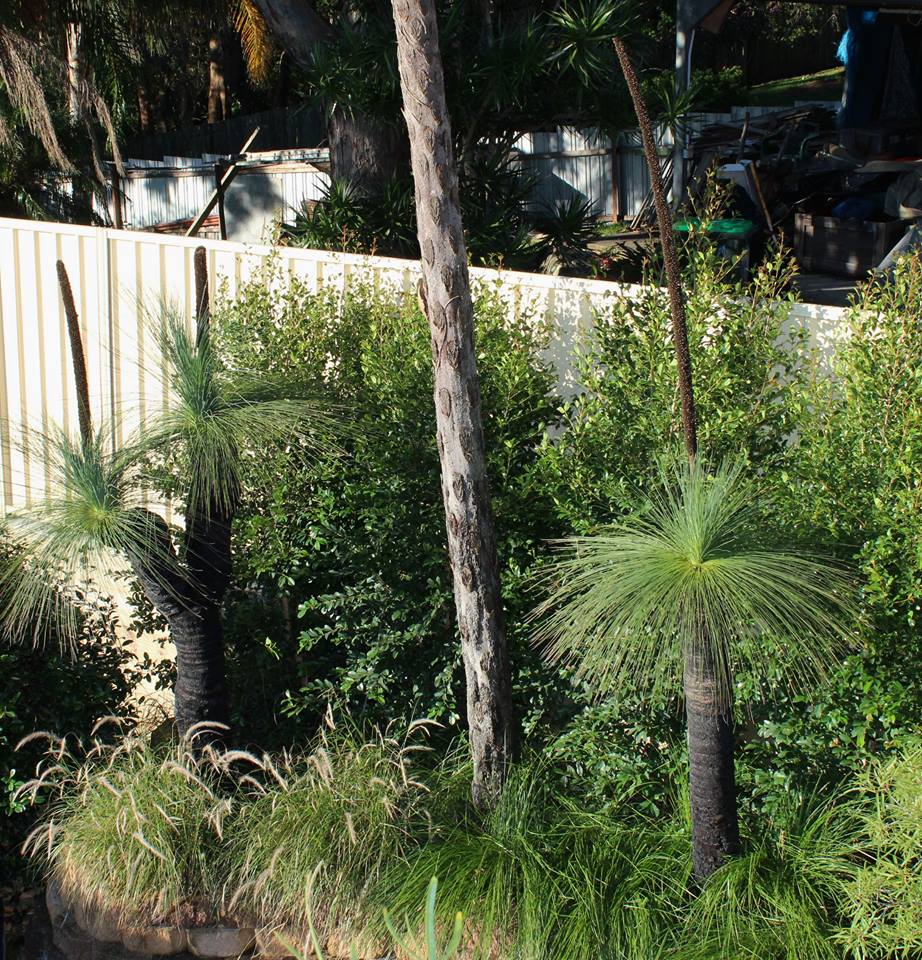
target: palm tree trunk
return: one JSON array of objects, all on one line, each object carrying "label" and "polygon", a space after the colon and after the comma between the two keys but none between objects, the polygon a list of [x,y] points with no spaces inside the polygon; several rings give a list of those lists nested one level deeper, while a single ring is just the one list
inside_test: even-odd
[{"label": "palm tree trunk", "polygon": [[698,651],[687,650],[685,655],[684,682],[689,760],[689,778],[693,849],[693,872],[697,880],[703,881],[718,869],[727,857],[738,855],[740,847],[736,798],[732,710],[727,701],[727,693],[707,643],[702,643]]},{"label": "palm tree trunk", "polygon": [[[694,876],[701,882],[710,876],[726,858],[739,853],[739,834],[735,783],[732,709],[729,700],[730,683],[722,683],[708,644],[699,638],[694,648],[685,651],[683,687],[685,692],[689,762]],[[628,52],[621,38],[615,38],[613,42],[634,106],[650,176],[658,229],[663,253],[677,362],[684,442],[690,466],[694,466],[697,454],[697,427],[687,326],[681,278],[671,218],[663,186],[660,164],[649,114]]]},{"label": "palm tree trunk", "polygon": [[146,597],[167,622],[171,638],[176,648],[177,679],[174,688],[176,721],[180,736],[185,737],[198,725],[209,726],[196,734],[196,746],[223,741],[229,729],[230,709],[226,678],[223,630],[220,617],[220,598],[216,599],[182,570],[172,545],[168,528],[161,517],[148,512],[144,520],[150,525],[146,551],[129,557],[134,572]]},{"label": "palm tree trunk", "polygon": [[496,546],[485,459],[480,390],[474,345],[474,322],[450,125],[446,104],[435,7],[432,0],[393,0],[399,67],[415,188],[418,235],[422,254],[420,296],[430,327],[434,373],[434,399],[449,553],[467,689],[467,718],[474,769],[472,791],[475,804],[484,811],[493,805],[500,794],[514,750],[510,673],[504,626]]}]

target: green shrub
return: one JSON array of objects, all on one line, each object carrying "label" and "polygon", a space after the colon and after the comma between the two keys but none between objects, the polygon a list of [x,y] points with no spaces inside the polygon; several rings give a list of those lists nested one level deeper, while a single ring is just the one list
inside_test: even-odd
[{"label": "green shrub", "polygon": [[756,791],[777,794],[820,779],[831,784],[865,768],[880,754],[918,731],[922,705],[922,641],[918,609],[922,588],[922,485],[919,480],[922,445],[922,267],[917,257],[903,258],[891,282],[877,281],[865,285],[848,315],[849,339],[838,343],[831,359],[833,378],[819,374],[801,377],[785,399],[797,426],[796,441],[772,475],[778,509],[794,538],[823,540],[861,573],[864,620],[861,648],[835,671],[826,687],[794,696],[779,686],[770,692],[770,703],[759,708],[747,763]]},{"label": "green shrub", "polygon": [[[306,463],[289,451],[271,451],[251,468],[258,474],[252,489],[269,488],[271,495],[246,498],[235,531],[239,543],[238,596],[284,594],[290,616],[261,630],[251,614],[237,620],[245,629],[231,640],[232,653],[246,679],[241,695],[263,667],[274,670],[285,685],[267,710],[302,714],[312,728],[331,697],[377,720],[423,715],[463,727],[463,681],[446,548],[432,397],[431,349],[428,329],[413,300],[398,293],[354,288],[344,297],[331,290],[315,294],[296,282],[285,292],[259,278],[217,311],[216,324],[226,348],[241,365],[280,374],[296,369],[324,380],[332,402],[348,407],[356,426],[342,453]],[[547,335],[537,318],[511,319],[494,293],[486,289],[477,296],[477,350],[481,374],[485,434],[509,632],[515,656],[518,706],[526,721],[554,704],[554,678],[530,649],[521,621],[530,603],[524,580],[544,538],[558,532],[549,500],[533,485],[531,473],[546,424],[555,421],[554,375],[539,355]]]},{"label": "green shrub", "polygon": [[107,604],[87,601],[80,604],[80,637],[62,649],[52,637],[42,646],[14,644],[0,638],[0,873],[13,879],[23,866],[17,851],[37,813],[15,795],[42,755],[42,747],[34,742],[17,749],[17,743],[37,729],[56,729],[75,738],[85,737],[100,717],[117,714],[128,717],[136,707],[127,700],[133,685],[149,672],[147,665],[138,662],[115,632],[116,618]]},{"label": "green shrub", "polygon": [[[595,317],[595,327],[578,346],[575,359],[582,392],[567,403],[563,418],[564,434],[544,442],[538,474],[562,516],[580,533],[621,516],[658,471],[658,452],[681,445],[674,351],[671,340],[667,292],[648,282],[631,295],[613,301],[610,310]],[[699,424],[699,445],[710,463],[745,453],[759,468],[779,458],[795,425],[784,396],[799,379],[804,334],[792,327],[784,338],[778,336],[790,308],[790,296],[785,293],[793,267],[780,255],[760,266],[748,288],[732,280],[726,263],[707,247],[689,250],[686,277],[688,323]]]}]

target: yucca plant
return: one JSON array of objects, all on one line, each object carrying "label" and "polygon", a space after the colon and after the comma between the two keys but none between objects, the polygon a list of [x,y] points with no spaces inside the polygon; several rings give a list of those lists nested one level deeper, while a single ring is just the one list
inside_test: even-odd
[{"label": "yucca plant", "polygon": [[[176,651],[175,715],[181,737],[207,723],[216,730],[229,725],[230,713],[225,677],[221,605],[232,567],[231,531],[248,455],[283,441],[310,451],[327,445],[337,426],[312,385],[275,381],[224,366],[213,347],[209,318],[204,248],[196,250],[197,327],[192,335],[184,318],[165,313],[159,341],[167,370],[168,408],[150,418],[129,444],[113,446],[107,431],[93,429],[79,325],[66,271],[58,266],[73,354],[80,426],[79,438],[60,432],[41,439],[52,452],[53,481],[43,502],[10,517],[9,530],[19,549],[4,572],[5,590],[0,598],[0,619],[10,634],[24,640],[25,625],[56,626],[60,635],[72,633],[76,623],[67,597],[75,591],[106,589],[105,577],[129,566],[146,596],[167,623]],[[161,515],[144,505],[155,474],[151,466],[174,465],[173,485],[181,492],[172,499],[185,520],[182,528],[170,528]]]},{"label": "yucca plant", "polygon": [[757,513],[758,491],[739,463],[721,466],[711,474],[694,460],[663,477],[661,486],[632,515],[596,535],[561,542],[562,553],[544,573],[548,597],[537,609],[536,639],[552,659],[573,666],[576,677],[605,694],[628,682],[653,693],[684,688],[689,754],[694,872],[702,881],[739,848],[735,790],[732,708],[735,672],[742,666],[768,676],[781,661],[791,677],[822,675],[851,642],[855,623],[851,578],[844,568],[809,554],[781,547],[766,533]]}]

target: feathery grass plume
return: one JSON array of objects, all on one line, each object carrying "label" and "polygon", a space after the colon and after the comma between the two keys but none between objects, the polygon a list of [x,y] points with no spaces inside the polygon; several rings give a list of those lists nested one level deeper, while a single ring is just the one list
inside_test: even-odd
[{"label": "feathery grass plume", "polygon": [[751,840],[749,852],[727,862],[713,875],[689,907],[677,949],[668,953],[669,960],[836,960],[842,955],[835,934],[856,871],[855,840],[860,832],[854,803],[847,797],[836,796],[832,801],[811,797],[792,808],[780,822],[769,823]]},{"label": "feathery grass plume", "polygon": [[922,953],[922,865],[919,860],[922,847],[922,741],[909,742],[891,756],[884,757],[866,773],[859,783],[859,790],[868,802],[861,811],[862,862],[847,892],[847,913],[849,921],[839,933],[840,943],[858,960],[912,957]]},{"label": "feathery grass plume", "polygon": [[698,463],[677,468],[633,515],[594,536],[572,538],[558,543],[563,555],[547,568],[540,581],[548,596],[531,615],[537,622],[533,638],[551,659],[574,666],[575,676],[602,694],[628,682],[655,694],[680,689],[684,656],[710,653],[720,676],[720,696],[726,704],[732,700],[732,676],[744,664],[761,676],[770,674],[780,660],[790,680],[821,677],[855,641],[858,616],[853,578],[845,568],[818,556],[774,546],[763,534],[757,513],[757,487],[744,476],[744,464],[723,464],[711,475]]},{"label": "feathery grass plume", "polygon": [[126,923],[169,919],[188,904],[198,902],[218,904],[222,879],[216,872],[221,841],[217,822],[236,801],[217,769],[182,742],[159,754],[146,741],[129,736],[118,745],[96,750],[91,760],[69,751],[50,777],[45,770],[36,791],[46,800],[42,818],[25,851],[41,863],[48,878],[56,880],[69,901],[118,909]]},{"label": "feathery grass plume", "polygon": [[[227,873],[236,904],[246,912],[260,917],[263,923],[307,932],[309,919],[325,939],[333,933],[345,940],[363,933],[373,910],[371,895],[384,871],[430,834],[426,807],[429,797],[417,771],[407,777],[413,756],[409,743],[390,728],[367,740],[351,724],[343,724],[320,733],[309,754],[263,761],[265,794],[254,791],[232,828],[228,828]],[[305,901],[305,887],[313,876],[310,916]],[[258,775],[248,770],[248,779]]]}]

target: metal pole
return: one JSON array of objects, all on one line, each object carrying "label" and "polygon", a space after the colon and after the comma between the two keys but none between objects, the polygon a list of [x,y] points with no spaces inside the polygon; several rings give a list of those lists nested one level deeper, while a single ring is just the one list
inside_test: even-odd
[{"label": "metal pole", "polygon": [[[695,27],[687,25],[683,12],[683,0],[677,0],[675,74],[676,102],[688,92],[690,82],[691,58]],[[678,120],[673,151],[672,196],[673,207],[677,207],[685,193],[685,159],[686,133],[684,120],[681,116]]]}]

